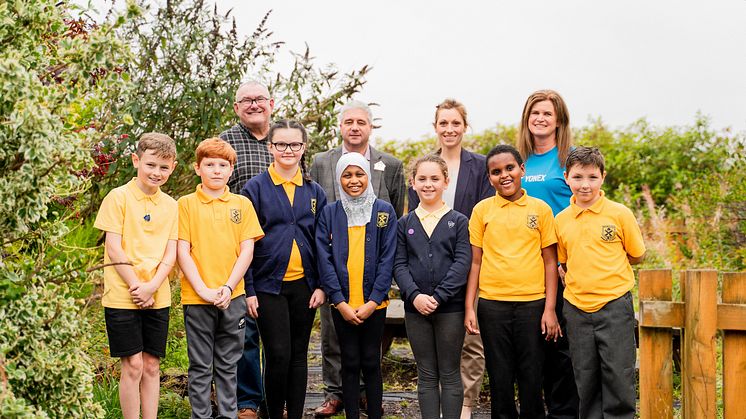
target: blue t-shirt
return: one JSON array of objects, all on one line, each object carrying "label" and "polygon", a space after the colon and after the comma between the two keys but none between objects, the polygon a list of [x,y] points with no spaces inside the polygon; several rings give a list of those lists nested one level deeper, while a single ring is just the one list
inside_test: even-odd
[{"label": "blue t-shirt", "polygon": [[542,200],[549,204],[555,216],[562,210],[569,206],[572,193],[563,176],[564,169],[560,165],[557,146],[547,152],[542,154],[534,154],[529,157],[525,163],[525,175],[522,179],[522,186],[527,191],[528,195]]}]

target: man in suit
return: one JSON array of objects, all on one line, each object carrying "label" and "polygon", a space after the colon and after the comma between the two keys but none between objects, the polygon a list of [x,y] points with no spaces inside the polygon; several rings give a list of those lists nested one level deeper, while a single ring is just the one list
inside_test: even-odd
[{"label": "man in suit", "polygon": [[[315,155],[310,171],[312,179],[321,185],[325,191],[329,204],[339,199],[339,180],[335,178],[336,164],[342,155],[351,152],[359,152],[370,162],[371,176],[370,182],[377,197],[392,204],[398,217],[402,217],[406,191],[404,171],[402,162],[389,154],[377,150],[369,145],[369,140],[372,130],[372,113],[368,105],[359,101],[350,101],[340,109],[339,115],[342,146]],[[326,303],[321,307],[322,361],[322,370],[325,389],[325,402],[315,410],[316,417],[329,417],[342,410],[341,359],[339,344],[332,320],[330,306]]]}]

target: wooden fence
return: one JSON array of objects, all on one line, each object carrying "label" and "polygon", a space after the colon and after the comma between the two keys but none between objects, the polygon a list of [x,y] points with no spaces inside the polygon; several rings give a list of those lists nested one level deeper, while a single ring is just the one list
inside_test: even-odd
[{"label": "wooden fence", "polygon": [[640,414],[642,419],[660,419],[673,418],[673,381],[672,340],[673,328],[681,328],[682,356],[681,378],[682,388],[682,418],[687,419],[709,419],[717,417],[716,383],[717,342],[716,335],[718,329],[722,330],[723,412],[724,419],[746,419],[746,273],[723,273],[722,278],[722,301],[718,302],[718,272],[713,270],[689,270],[681,273],[681,289],[682,301],[672,301],[672,270],[642,270],[639,279]]}]

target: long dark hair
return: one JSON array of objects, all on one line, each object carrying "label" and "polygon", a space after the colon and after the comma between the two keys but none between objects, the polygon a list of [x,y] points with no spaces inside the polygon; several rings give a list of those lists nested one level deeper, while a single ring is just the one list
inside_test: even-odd
[{"label": "long dark hair", "polygon": [[[296,129],[300,131],[302,135],[302,140],[304,144],[307,144],[308,140],[307,132],[303,124],[295,120],[280,119],[274,122],[271,126],[267,137],[269,142],[272,143],[275,130],[280,129]],[[305,150],[303,151],[300,162],[300,166],[304,182],[309,183],[312,181],[306,161]]]}]

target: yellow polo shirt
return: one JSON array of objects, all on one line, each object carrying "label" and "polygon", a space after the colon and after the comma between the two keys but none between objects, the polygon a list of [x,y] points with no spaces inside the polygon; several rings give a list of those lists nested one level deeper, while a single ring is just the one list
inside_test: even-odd
[{"label": "yellow polo shirt", "polygon": [[[348,228],[348,257],[347,262],[349,298],[348,304],[351,308],[356,309],[365,304],[363,289],[364,266],[365,256],[365,242],[366,244],[365,230],[366,226],[353,226]],[[389,300],[385,300],[381,304],[377,306],[376,310],[384,308],[389,305]]]},{"label": "yellow polo shirt", "polygon": [[[202,185],[197,185],[196,192],[178,199],[179,219],[179,239],[190,243],[190,254],[196,265],[201,278],[208,288],[216,289],[226,284],[240,253],[240,243],[249,239],[260,240],[264,235],[253,206],[248,198],[230,192],[227,186],[220,197],[214,198],[203,192]],[[200,298],[185,275],[181,278],[181,304],[211,304]],[[231,299],[244,294],[244,282],[242,278],[234,288]]]},{"label": "yellow polo shirt", "polygon": [[559,213],[556,218],[558,231],[558,256],[560,263],[567,263],[564,297],[572,304],[585,312],[595,312],[601,309],[606,303],[620,297],[633,288],[635,283],[634,274],[627,256],[638,257],[642,256],[646,250],[639,226],[632,212],[625,206],[607,199],[601,191],[601,198],[588,209],[577,207],[574,195],[571,199],[571,205]]},{"label": "yellow polo shirt", "polygon": [[415,210],[415,214],[416,214],[428,237],[430,237],[435,228],[440,220],[450,209],[450,208],[447,204],[443,203],[442,207],[432,212],[428,212],[421,207],[421,202]]},{"label": "yellow polo shirt", "polygon": [[[122,247],[139,280],[145,282],[150,281],[155,274],[165,252],[168,241],[178,239],[178,213],[176,200],[159,190],[155,194],[147,195],[138,188],[135,177],[130,182],[109,192],[102,202],[94,224],[95,229],[122,235]],[[118,274],[113,266],[106,266],[104,270],[104,292],[101,303],[104,307],[124,309],[140,309],[132,300],[127,284]],[[153,296],[155,309],[169,307],[171,302],[169,282],[166,278]],[[104,255],[104,264],[112,263],[106,249]]]},{"label": "yellow polo shirt", "polygon": [[514,301],[534,301],[545,297],[545,272],[541,250],[557,242],[553,215],[550,207],[544,202],[536,198],[529,197],[524,190],[523,196],[513,203],[498,195],[481,201],[474,207],[469,224],[470,241],[472,245],[483,249],[483,253],[479,281],[479,297],[491,300]]},{"label": "yellow polo shirt", "polygon": [[[303,180],[300,167],[292,179],[288,180],[285,179],[274,169],[274,163],[269,166],[268,172],[272,180],[275,185],[282,185],[286,193],[292,208],[294,200],[294,194],[296,186],[303,186]],[[283,281],[294,281],[304,277],[304,269],[302,264],[302,260],[298,245],[295,240],[293,240],[291,252],[287,269]]]}]

